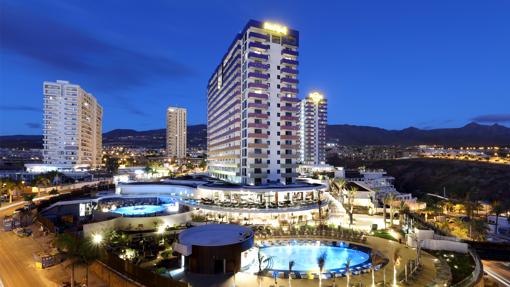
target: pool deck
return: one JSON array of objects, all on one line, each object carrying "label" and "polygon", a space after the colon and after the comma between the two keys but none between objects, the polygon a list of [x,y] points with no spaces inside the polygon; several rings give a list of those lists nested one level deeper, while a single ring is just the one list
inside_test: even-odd
[{"label": "pool deck", "polygon": [[[276,285],[274,278],[263,276],[258,276],[251,274],[240,272],[235,275],[235,286],[271,286],[278,287],[283,286],[306,287],[319,285],[319,280],[297,279],[289,281],[288,279],[278,278]],[[414,278],[404,285],[400,284],[397,286],[444,286],[444,280],[439,272],[440,268],[434,260],[436,258],[422,251],[421,262],[422,269],[416,274]],[[374,237],[368,237],[367,244],[372,248],[381,252],[387,257],[391,257],[394,251],[398,249],[401,258],[401,262],[416,258],[416,251],[396,242]],[[234,286],[234,276],[203,276],[187,274],[184,277],[186,281],[191,282],[193,286]],[[392,286],[393,270],[393,263],[391,259],[386,266],[380,270],[375,272],[375,281],[377,286],[383,286],[383,281],[384,273],[386,273],[386,286]],[[372,286],[371,272],[365,274],[351,277],[350,281],[351,285],[361,283],[365,286]],[[330,279],[328,280],[322,279],[322,286],[328,287],[333,286],[346,286],[346,278],[336,278],[334,282]],[[399,273],[404,269],[404,263],[397,267]]]}]

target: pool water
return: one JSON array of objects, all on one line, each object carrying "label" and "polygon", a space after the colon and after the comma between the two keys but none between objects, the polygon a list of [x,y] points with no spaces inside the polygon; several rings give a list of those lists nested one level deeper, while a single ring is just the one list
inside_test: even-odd
[{"label": "pool water", "polygon": [[289,261],[293,260],[294,262],[293,271],[303,272],[319,270],[318,263],[318,259],[322,254],[326,255],[323,271],[336,271],[341,268],[344,268],[348,258],[351,258],[350,266],[353,267],[364,263],[369,260],[369,255],[364,252],[346,247],[338,246],[312,245],[289,245],[285,246],[271,246],[260,248],[265,257],[272,257],[269,267],[270,270],[288,271],[288,267]]},{"label": "pool water", "polygon": [[113,212],[127,216],[140,216],[153,214],[162,213],[166,210],[166,206],[154,205],[138,205],[134,206],[131,206],[121,207],[111,211]]}]

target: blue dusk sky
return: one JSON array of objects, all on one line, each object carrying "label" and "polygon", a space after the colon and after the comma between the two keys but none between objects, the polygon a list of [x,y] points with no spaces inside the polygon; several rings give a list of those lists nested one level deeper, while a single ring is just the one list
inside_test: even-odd
[{"label": "blue dusk sky", "polygon": [[206,87],[208,79],[234,37],[250,19],[279,22],[300,31],[300,98],[316,88],[329,98],[329,123],[377,126],[390,129],[399,129],[411,126],[422,128],[458,127],[470,122],[510,124],[510,0],[463,0],[383,1],[379,0],[325,1],[106,1],[59,1],[1,0],[0,8],[0,134],[42,134],[42,81],[69,80],[93,94],[104,108],[103,131],[117,128],[146,129],[164,128],[166,106],[181,106],[188,109],[189,124],[206,123]]}]

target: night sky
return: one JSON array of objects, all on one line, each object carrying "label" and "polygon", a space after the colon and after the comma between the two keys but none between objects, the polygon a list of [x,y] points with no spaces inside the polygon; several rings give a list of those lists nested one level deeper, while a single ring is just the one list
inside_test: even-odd
[{"label": "night sky", "polygon": [[206,87],[208,79],[234,37],[250,19],[275,21],[300,31],[300,98],[315,89],[322,91],[329,100],[329,123],[366,125],[397,129],[413,126],[420,128],[458,127],[472,121],[510,125],[510,0],[473,1],[469,0],[385,1],[259,1],[108,1],[2,1],[0,8],[0,134],[42,134],[42,84],[44,80],[68,80],[81,86],[96,97],[104,109],[103,131],[108,131],[116,128],[147,129],[163,128],[165,124],[165,108],[170,105],[188,108],[188,123],[193,124],[206,123]]}]

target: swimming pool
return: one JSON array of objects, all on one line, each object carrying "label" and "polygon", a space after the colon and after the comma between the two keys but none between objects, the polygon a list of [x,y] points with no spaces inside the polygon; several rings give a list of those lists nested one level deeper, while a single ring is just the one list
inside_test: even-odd
[{"label": "swimming pool", "polygon": [[271,257],[268,269],[274,271],[288,271],[289,262],[294,261],[293,271],[303,272],[319,270],[318,263],[318,259],[321,255],[325,254],[325,262],[323,272],[338,272],[344,269],[348,258],[351,258],[350,267],[354,268],[358,266],[365,265],[370,261],[369,250],[363,251],[352,248],[360,248],[341,244],[339,246],[327,245],[320,243],[311,243],[311,244],[295,242],[286,244],[261,247],[260,251],[266,258]]},{"label": "swimming pool", "polygon": [[142,216],[158,214],[163,213],[166,211],[166,207],[161,205],[136,205],[134,206],[130,206],[120,207],[111,211],[113,212],[124,215],[125,216]]}]

